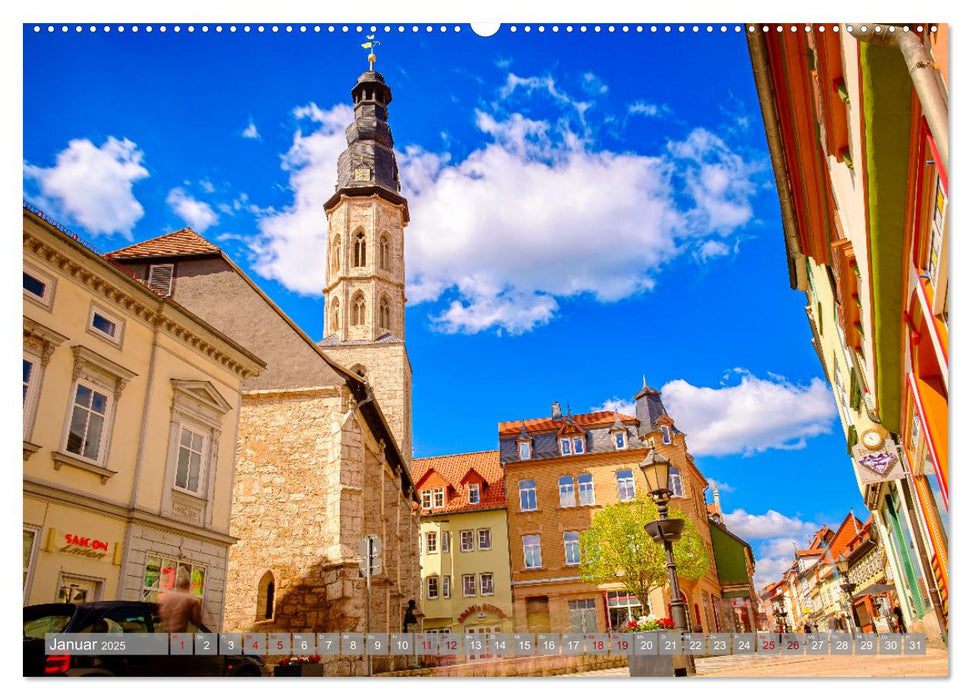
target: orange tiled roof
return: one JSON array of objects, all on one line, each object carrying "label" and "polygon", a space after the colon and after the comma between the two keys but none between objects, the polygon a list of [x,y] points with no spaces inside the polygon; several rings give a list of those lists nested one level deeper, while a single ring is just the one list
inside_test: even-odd
[{"label": "orange tiled roof", "polygon": [[214,245],[189,228],[184,228],[175,232],[151,239],[108,253],[106,257],[116,259],[122,259],[195,255],[212,253],[217,254],[221,252],[220,248]]},{"label": "orange tiled roof", "polygon": [[[481,510],[505,506],[503,475],[499,459],[499,450],[448,455],[436,457],[413,459],[411,469],[414,483],[418,484],[428,472],[434,471],[451,487],[447,492],[445,507],[429,511],[421,510],[422,514],[450,513]],[[463,479],[473,470],[485,480],[485,487],[480,489],[480,502],[474,505],[468,504],[466,491],[462,484]]]},{"label": "orange tiled roof", "polygon": [[[613,424],[615,417],[614,411],[601,411],[590,413],[572,415],[573,419],[578,426],[586,428],[606,427]],[[566,417],[556,420],[548,418],[530,419],[525,420],[526,432],[531,433],[556,432],[563,424]],[[523,420],[500,422],[498,428],[500,438],[513,437],[520,434],[523,426]],[[636,422],[637,418],[619,413],[620,420],[625,423]]]}]

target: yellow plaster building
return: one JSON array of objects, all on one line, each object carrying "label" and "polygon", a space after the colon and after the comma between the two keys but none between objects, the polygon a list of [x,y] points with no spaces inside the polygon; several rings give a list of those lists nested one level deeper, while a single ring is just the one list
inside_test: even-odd
[{"label": "yellow plaster building", "polygon": [[454,634],[500,632],[513,632],[511,587],[504,485],[498,450],[413,460],[413,477],[421,499],[421,534],[420,543],[422,578],[421,606],[425,616],[422,626],[425,632],[450,632]]},{"label": "yellow plaster building", "polygon": [[191,591],[202,599],[205,622],[215,630],[221,627],[228,547],[235,541],[229,531],[241,383],[264,370],[263,361],[171,300],[138,281],[32,207],[23,206],[23,296],[23,604],[124,599],[155,599],[183,574],[191,579]]}]

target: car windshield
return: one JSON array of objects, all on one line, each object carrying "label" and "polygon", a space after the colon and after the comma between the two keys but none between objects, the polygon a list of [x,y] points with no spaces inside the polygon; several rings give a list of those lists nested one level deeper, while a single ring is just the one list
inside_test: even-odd
[{"label": "car windshield", "polygon": [[23,638],[43,639],[46,633],[58,633],[63,631],[73,616],[77,606],[69,604],[55,605],[31,606],[23,609]]}]

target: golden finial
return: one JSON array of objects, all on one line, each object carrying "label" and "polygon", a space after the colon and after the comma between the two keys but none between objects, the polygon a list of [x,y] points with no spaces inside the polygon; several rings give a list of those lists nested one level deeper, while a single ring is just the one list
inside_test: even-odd
[{"label": "golden finial", "polygon": [[369,71],[373,71],[373,66],[376,59],[374,52],[374,47],[380,44],[381,41],[375,40],[375,35],[367,35],[367,41],[361,44],[362,48],[370,49],[368,57],[369,67]]}]

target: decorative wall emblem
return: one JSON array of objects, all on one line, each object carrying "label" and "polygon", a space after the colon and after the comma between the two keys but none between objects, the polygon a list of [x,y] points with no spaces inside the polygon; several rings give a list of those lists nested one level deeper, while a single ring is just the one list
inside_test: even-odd
[{"label": "decorative wall emblem", "polygon": [[889,471],[897,460],[896,456],[888,452],[873,452],[864,456],[858,460],[862,466],[883,476]]}]

